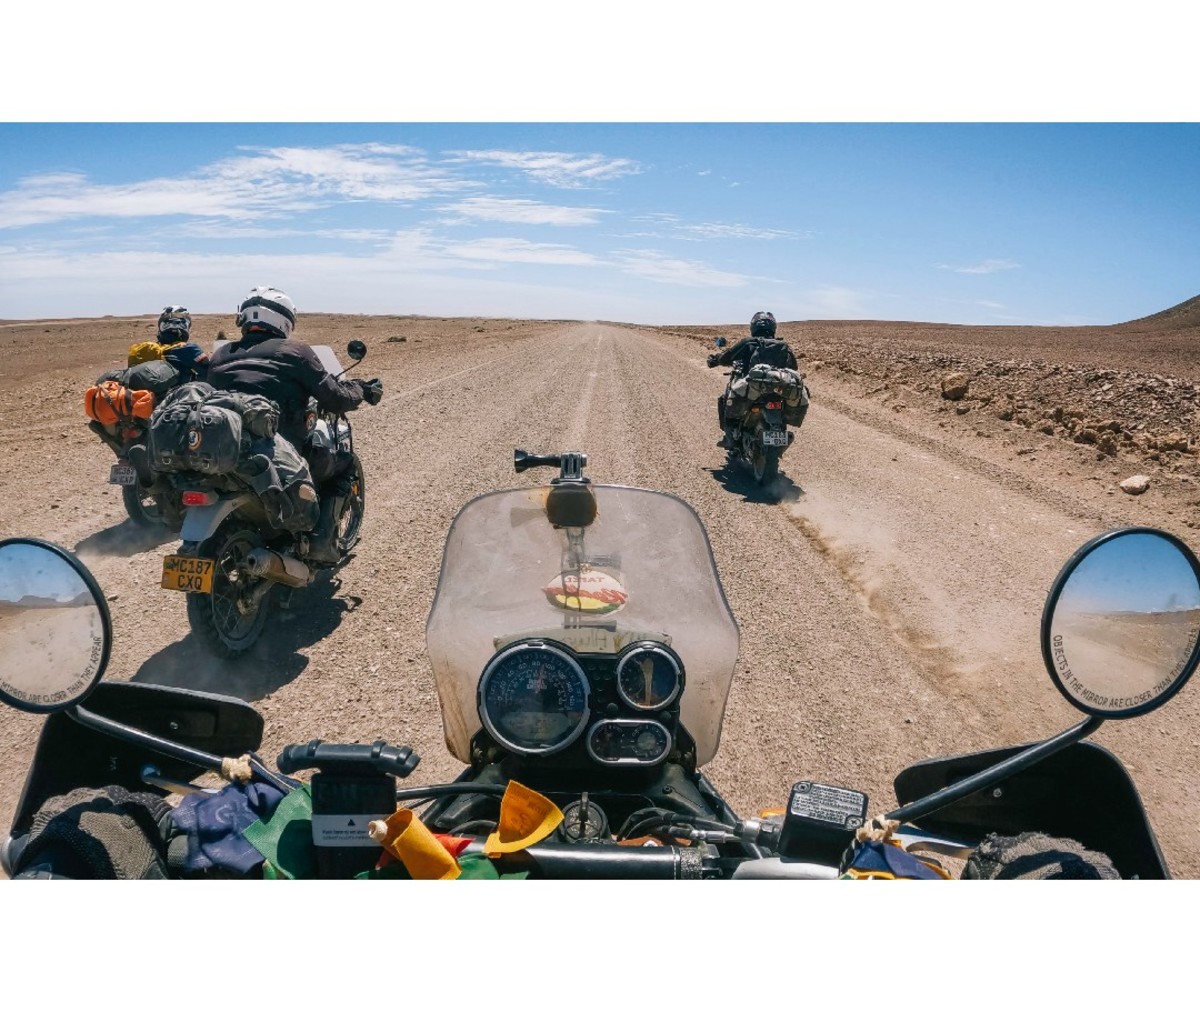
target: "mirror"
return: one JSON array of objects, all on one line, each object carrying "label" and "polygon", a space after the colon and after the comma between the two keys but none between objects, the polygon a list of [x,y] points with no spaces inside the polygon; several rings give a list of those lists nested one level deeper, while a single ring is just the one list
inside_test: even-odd
[{"label": "mirror", "polygon": [[85,699],[100,679],[107,664],[112,634],[109,612],[104,596],[90,572],[70,553],[45,541],[28,539],[0,540],[0,700],[27,712],[52,713]]},{"label": "mirror", "polygon": [[722,336],[718,336],[715,340],[715,345],[717,348],[721,348],[725,347],[727,343],[726,339]]},{"label": "mirror", "polygon": [[361,361],[367,355],[367,346],[361,339],[354,339],[349,342],[347,346],[347,352],[350,358],[356,361]]},{"label": "mirror", "polygon": [[1072,704],[1091,715],[1106,718],[1132,717],[1151,711],[1175,695],[1192,674],[1200,657],[1200,561],[1182,541],[1168,533],[1144,527],[1104,533],[1087,543],[1069,559],[1052,586],[1042,619],[1042,652],[1053,681]]}]

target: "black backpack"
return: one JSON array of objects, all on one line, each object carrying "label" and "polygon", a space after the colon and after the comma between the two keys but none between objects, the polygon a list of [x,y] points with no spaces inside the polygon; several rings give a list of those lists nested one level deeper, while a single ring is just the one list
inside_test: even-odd
[{"label": "black backpack", "polygon": [[767,338],[755,338],[754,342],[756,346],[750,352],[750,357],[746,365],[766,364],[776,368],[795,368],[795,361],[788,345],[783,341]]}]

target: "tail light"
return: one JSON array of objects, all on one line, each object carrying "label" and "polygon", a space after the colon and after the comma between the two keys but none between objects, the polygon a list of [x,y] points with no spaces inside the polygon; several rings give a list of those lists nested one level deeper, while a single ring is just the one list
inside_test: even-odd
[{"label": "tail light", "polygon": [[778,410],[782,408],[782,402],[778,401],[768,401],[766,404],[766,408],[769,410]]},{"label": "tail light", "polygon": [[121,431],[121,435],[123,439],[133,439],[141,436],[143,431],[139,428],[126,428]]},{"label": "tail light", "polygon": [[182,502],[183,506],[196,507],[208,506],[216,502],[217,498],[214,493],[203,491],[184,491],[182,494]]}]

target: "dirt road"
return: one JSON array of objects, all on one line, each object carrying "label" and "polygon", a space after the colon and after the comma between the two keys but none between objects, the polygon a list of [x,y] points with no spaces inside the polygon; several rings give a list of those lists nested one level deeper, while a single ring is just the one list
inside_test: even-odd
[{"label": "dirt road", "polygon": [[[795,780],[812,779],[864,789],[875,812],[892,807],[891,777],[914,760],[1048,737],[1079,719],[1057,694],[1041,662],[1037,626],[1047,590],[1062,562],[1086,539],[1130,516],[1048,454],[1035,465],[1014,459],[997,439],[947,431],[935,416],[891,413],[834,373],[812,373],[813,408],[770,493],[759,493],[744,474],[728,471],[716,442],[715,401],[725,382],[694,340],[673,333],[600,324],[409,321],[410,341],[386,343],[395,326],[373,325],[376,336],[343,319],[303,333],[310,342],[336,342],[363,335],[373,349],[362,369],[386,382],[383,404],[356,412],[356,441],[368,474],[367,515],[358,556],[331,582],[303,592],[251,657],[231,665],[209,658],[188,634],[182,597],[157,589],[160,560],[175,544],[124,523],[118,492],[104,484],[112,455],[86,430],[77,394],[124,349],[116,340],[89,349],[62,341],[61,358],[32,381],[38,392],[57,397],[37,407],[32,432],[7,415],[0,427],[0,535],[37,534],[76,550],[111,597],[116,636],[109,676],[228,693],[254,701],[268,720],[264,750],[270,759],[287,742],[392,740],[411,744],[424,756],[417,782],[449,780],[460,768],[446,751],[423,638],[446,530],[458,507],[481,492],[545,480],[512,473],[512,449],[587,451],[592,479],[667,490],[692,503],[708,529],[725,590],[741,631],[741,653],[719,752],[707,772],[741,813],[781,804]],[[1132,769],[1174,875],[1200,878],[1200,705],[1194,686],[1149,719],[1106,725],[1098,737]],[[37,731],[38,722],[0,708],[0,820],[10,820]],[[5,408],[12,408],[18,382],[10,371],[0,382]]]}]

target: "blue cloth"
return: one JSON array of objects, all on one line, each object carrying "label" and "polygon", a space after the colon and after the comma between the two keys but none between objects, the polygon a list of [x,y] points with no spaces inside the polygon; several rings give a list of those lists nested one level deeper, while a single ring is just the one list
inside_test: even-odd
[{"label": "blue cloth", "polygon": [[169,347],[164,351],[163,358],[180,373],[180,383],[191,382],[198,379],[203,380],[207,373],[208,356],[202,350],[199,345],[193,342],[188,342]]},{"label": "blue cloth", "polygon": [[865,872],[888,873],[899,879],[945,879],[913,855],[894,845],[877,841],[868,841],[858,847],[847,869]]},{"label": "blue cloth", "polygon": [[187,852],[182,867],[185,872],[197,872],[212,868],[219,868],[243,875],[263,862],[265,858],[241,835],[247,826],[269,817],[284,796],[275,788],[259,781],[246,785],[232,784],[214,795],[187,795],[171,813],[175,829],[187,835]]}]

